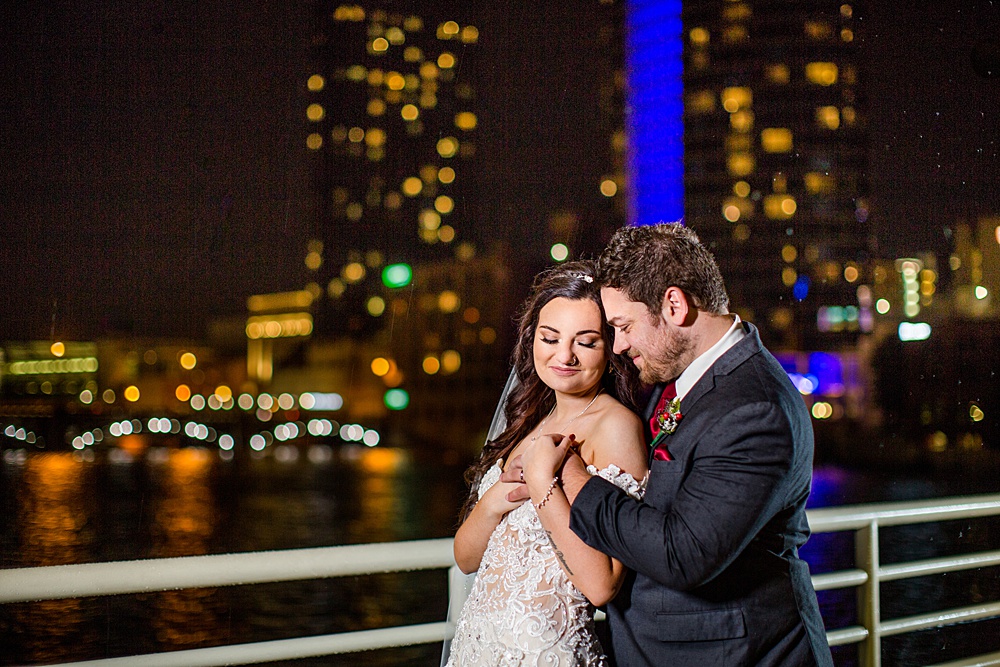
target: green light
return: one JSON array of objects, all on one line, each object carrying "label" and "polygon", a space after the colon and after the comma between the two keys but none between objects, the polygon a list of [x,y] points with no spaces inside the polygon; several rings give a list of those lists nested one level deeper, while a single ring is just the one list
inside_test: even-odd
[{"label": "green light", "polygon": [[385,286],[392,288],[399,288],[410,284],[412,277],[412,270],[410,265],[403,263],[387,265],[383,270],[382,275],[382,280]]},{"label": "green light", "polygon": [[384,395],[384,402],[387,408],[391,410],[403,410],[409,405],[409,393],[402,389],[394,388],[386,391]]}]

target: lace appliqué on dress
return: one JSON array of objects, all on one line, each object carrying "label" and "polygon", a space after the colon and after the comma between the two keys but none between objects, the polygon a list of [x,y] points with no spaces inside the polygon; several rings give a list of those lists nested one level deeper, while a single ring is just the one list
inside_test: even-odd
[{"label": "lace appliqu\u00e9 on dress", "polygon": [[[447,667],[539,667],[607,666],[607,660],[594,632],[592,605],[570,581],[558,562],[530,499],[508,514],[498,525],[491,536],[474,583],[457,623]],[[612,482],[637,499],[641,499],[646,480],[638,481],[613,464],[600,471],[588,465],[588,471]],[[480,498],[500,477],[502,470],[499,462],[483,474],[478,493]]]}]

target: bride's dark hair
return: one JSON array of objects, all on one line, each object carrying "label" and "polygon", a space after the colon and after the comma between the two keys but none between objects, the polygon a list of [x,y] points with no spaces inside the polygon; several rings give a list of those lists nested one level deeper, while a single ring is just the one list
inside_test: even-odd
[{"label": "bride's dark hair", "polygon": [[577,301],[590,300],[598,306],[603,325],[602,334],[610,365],[600,380],[605,392],[616,398],[629,409],[636,411],[640,392],[639,372],[629,358],[613,353],[614,329],[607,323],[595,274],[596,264],[590,261],[573,261],[545,270],[536,277],[530,294],[518,313],[518,332],[511,360],[519,382],[508,395],[504,408],[507,428],[495,439],[486,443],[480,457],[465,473],[465,479],[471,489],[460,515],[463,522],[478,499],[478,487],[484,473],[500,459],[505,459],[518,443],[526,437],[555,404],[555,393],[539,377],[534,368],[533,346],[540,310],[553,299],[562,298]]}]

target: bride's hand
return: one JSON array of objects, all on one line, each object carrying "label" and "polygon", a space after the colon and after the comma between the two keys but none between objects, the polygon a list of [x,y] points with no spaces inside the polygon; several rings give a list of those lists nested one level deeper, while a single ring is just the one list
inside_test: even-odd
[{"label": "bride's hand", "polygon": [[484,494],[478,503],[492,515],[498,519],[519,506],[528,498],[526,490],[522,498],[515,492],[519,487],[525,487],[516,476],[513,480],[505,479],[518,461],[515,459],[508,470],[502,473],[500,480],[491,486]]},{"label": "bride's hand", "polygon": [[567,455],[576,443],[573,435],[550,434],[541,436],[527,447],[523,455],[524,477],[526,482],[536,488],[545,489],[559,473],[562,468]]}]

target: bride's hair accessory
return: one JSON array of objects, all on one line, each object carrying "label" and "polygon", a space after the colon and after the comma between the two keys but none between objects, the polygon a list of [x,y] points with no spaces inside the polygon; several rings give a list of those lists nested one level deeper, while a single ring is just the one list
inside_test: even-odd
[{"label": "bride's hair accessory", "polygon": [[593,283],[594,279],[590,274],[580,273],[573,276],[580,280],[582,280],[588,283]]}]

